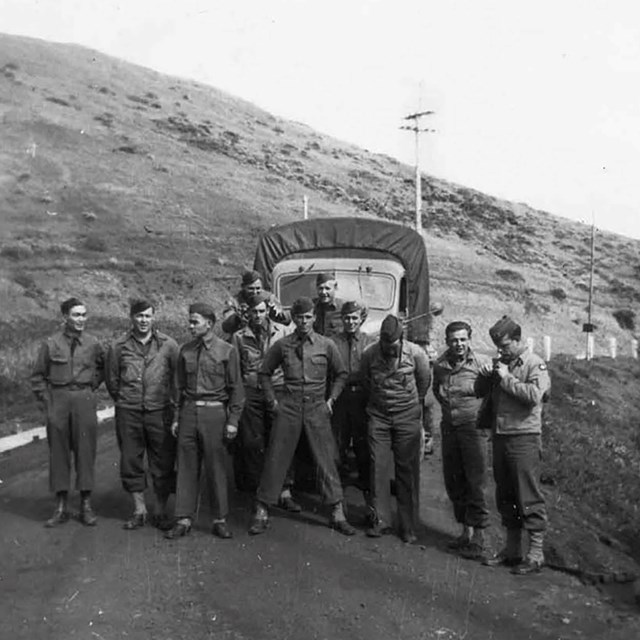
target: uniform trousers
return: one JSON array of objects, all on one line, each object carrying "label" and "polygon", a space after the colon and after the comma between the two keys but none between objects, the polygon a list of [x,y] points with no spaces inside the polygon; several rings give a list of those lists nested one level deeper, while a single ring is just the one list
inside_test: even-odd
[{"label": "uniform trousers", "polygon": [[180,410],[177,449],[177,478],[175,512],[177,518],[194,518],[198,506],[199,486],[201,470],[203,466],[211,512],[213,519],[225,519],[228,513],[228,486],[227,477],[228,455],[224,439],[224,430],[227,418],[225,405],[217,403],[213,406],[197,406],[195,402],[187,400]]},{"label": "uniform trousers", "polygon": [[171,425],[173,418],[173,411],[171,407],[150,411],[118,407],[115,413],[117,438],[121,453],[120,464],[120,473],[123,489],[128,492],[143,492],[147,486],[144,462],[145,450],[147,455],[147,461],[155,494],[164,498],[175,492],[175,476],[176,440],[171,433]]},{"label": "uniform trousers", "polygon": [[531,531],[545,531],[547,524],[547,516],[544,498],[539,485],[541,466],[541,436],[537,434],[521,434],[517,435],[493,435],[493,469],[496,486],[496,501],[498,510],[501,516],[503,526],[508,529],[525,529]]},{"label": "uniform trousers", "polygon": [[485,493],[487,482],[487,436],[485,431],[477,428],[475,421],[454,426],[445,422],[441,423],[442,441],[442,459],[445,487],[449,498],[453,504],[454,515],[457,523],[478,528],[484,528],[488,526],[489,514]]},{"label": "uniform trousers", "polygon": [[[265,456],[274,419],[273,411],[268,407],[263,391],[254,387],[245,386],[245,403],[240,420],[238,438],[235,449],[234,466],[236,485],[238,489],[242,491],[255,492],[258,486],[264,465]],[[283,488],[290,488],[293,484],[293,472],[290,468],[284,481]],[[281,399],[282,391],[276,389],[276,398]]]},{"label": "uniform trousers", "polygon": [[415,533],[419,523],[420,446],[422,425],[421,420],[421,407],[416,406],[398,413],[385,413],[370,406],[367,411],[369,416],[369,444],[370,450],[372,503],[377,519],[388,526],[392,524],[390,483],[392,464],[395,472],[398,524],[401,532],[409,534]]},{"label": "uniform trousers", "polygon": [[343,492],[335,462],[336,456],[336,449],[331,427],[330,416],[324,397],[309,396],[298,393],[285,393],[279,403],[271,433],[264,466],[256,496],[259,501],[270,506],[277,503],[283,484],[297,447],[304,432],[311,454],[316,466],[322,494],[326,502],[333,505],[343,500]]},{"label": "uniform trousers", "polygon": [[332,424],[338,448],[339,462],[342,468],[348,468],[348,452],[353,447],[360,488],[364,491],[368,491],[370,480],[370,460],[367,427],[368,423],[366,409],[368,399],[366,393],[359,387],[352,388],[347,386],[337,400],[333,408]]},{"label": "uniform trousers", "polygon": [[51,387],[46,395],[47,431],[50,465],[50,489],[54,492],[68,492],[70,488],[71,463],[72,457],[76,473],[76,488],[80,491],[91,491],[94,487],[94,472],[97,442],[97,429],[96,396],[90,387],[75,389],[64,387]]}]

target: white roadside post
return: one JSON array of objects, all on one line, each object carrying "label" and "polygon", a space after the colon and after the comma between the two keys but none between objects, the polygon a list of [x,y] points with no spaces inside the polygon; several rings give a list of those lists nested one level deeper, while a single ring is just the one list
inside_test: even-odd
[{"label": "white roadside post", "polygon": [[615,359],[617,355],[617,341],[615,337],[610,337],[609,340],[609,348],[610,358]]},{"label": "white roadside post", "polygon": [[587,333],[586,357],[587,360],[591,360],[594,356],[594,338],[593,333]]},{"label": "white roadside post", "polygon": [[527,346],[527,350],[531,353],[535,352],[534,351],[535,342],[534,338],[530,337],[529,336],[526,340]]},{"label": "white roadside post", "polygon": [[632,358],[637,359],[638,359],[638,340],[636,339],[632,339],[631,344],[631,354]]},{"label": "white roadside post", "polygon": [[543,341],[544,357],[545,361],[549,361],[551,358],[551,337],[549,336],[545,336],[543,337]]}]

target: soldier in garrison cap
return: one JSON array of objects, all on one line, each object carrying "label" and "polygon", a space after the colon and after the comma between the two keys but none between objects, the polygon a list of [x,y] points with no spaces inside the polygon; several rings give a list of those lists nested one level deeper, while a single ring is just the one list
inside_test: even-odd
[{"label": "soldier in garrison cap", "polygon": [[374,519],[366,534],[372,537],[378,537],[392,530],[389,470],[393,464],[395,472],[399,533],[404,542],[411,543],[415,541],[419,518],[420,442],[422,435],[422,410],[431,379],[429,360],[422,348],[404,339],[402,322],[396,316],[388,315],[381,325],[379,341],[366,350],[362,356],[361,371],[363,384],[368,397],[367,410],[369,421],[369,440],[372,484],[371,488]]},{"label": "soldier in garrison cap", "polygon": [[[319,475],[323,496],[331,508],[330,526],[343,535],[352,535],[356,532],[347,521],[343,505],[344,496],[335,462],[336,454],[330,419],[334,404],[344,385],[347,374],[334,341],[313,332],[315,317],[311,298],[298,298],[291,308],[295,332],[274,343],[265,356],[260,373],[260,378],[267,401],[276,417],[273,425],[264,467],[257,492],[255,510],[249,532],[252,536],[266,532],[269,519],[268,508],[276,503],[296,449],[304,431]],[[278,368],[283,368],[285,392],[279,400],[276,396],[272,379]]]},{"label": "soldier in garrison cap", "polygon": [[[485,564],[510,566],[513,574],[522,575],[539,572],[544,563],[543,543],[547,524],[546,504],[539,483],[541,456],[542,405],[550,389],[550,380],[545,362],[537,355],[529,351],[522,338],[520,325],[508,316],[504,316],[488,330],[500,357],[481,367],[475,385],[476,394],[489,400],[480,413],[485,413],[493,432],[493,471],[496,484],[496,501],[507,535],[506,546],[495,557],[485,560]],[[529,545],[526,555],[522,553],[522,529],[527,532]]]},{"label": "soldier in garrison cap", "polygon": [[369,454],[366,409],[367,399],[362,382],[360,367],[362,356],[366,348],[376,342],[374,337],[361,331],[361,327],[367,316],[367,308],[359,301],[347,301],[342,306],[341,311],[343,330],[333,338],[348,372],[346,384],[335,405],[332,420],[333,427],[338,449],[341,476],[347,481],[350,471],[349,453],[353,450],[358,478],[358,486],[363,492],[368,505],[370,501]]},{"label": "soldier in garrison cap", "polygon": [[283,309],[278,299],[274,294],[263,289],[262,276],[258,271],[244,271],[241,280],[241,289],[235,296],[227,300],[223,309],[221,326],[224,333],[230,336],[247,324],[248,320],[247,314],[248,308],[247,302],[250,296],[264,293],[267,297],[265,301],[270,319],[283,325],[289,325],[291,321],[290,313]]},{"label": "soldier in garrison cap", "polygon": [[225,443],[236,438],[240,416],[244,403],[244,393],[237,350],[214,334],[216,314],[210,304],[199,302],[189,306],[189,329],[193,339],[180,347],[177,365],[177,386],[179,418],[172,427],[178,438],[177,449],[177,480],[175,510],[176,521],[172,529],[165,533],[165,538],[174,539],[187,535],[191,529],[198,505],[200,470],[203,465],[210,503],[213,535],[223,539],[233,537],[226,521],[229,509],[227,478],[228,457]]},{"label": "soldier in garrison cap", "polygon": [[316,289],[317,295],[314,299],[314,312],[315,316],[314,331],[319,334],[329,337],[337,335],[342,329],[341,309],[343,304],[343,300],[337,297],[338,285],[335,274],[326,272],[324,273],[319,273],[316,278]]},{"label": "soldier in garrison cap", "polygon": [[34,393],[46,416],[48,442],[50,453],[50,488],[56,495],[56,506],[53,515],[46,523],[47,528],[64,524],[70,517],[68,506],[72,455],[75,463],[76,485],[81,497],[80,520],[85,526],[96,526],[97,519],[91,504],[91,494],[94,488],[94,472],[97,442],[96,391],[104,379],[104,351],[98,340],[85,332],[87,309],[82,301],[75,297],[65,300],[61,305],[64,327],[42,343],[32,371],[31,384]]},{"label": "soldier in garrison cap", "polygon": [[175,376],[179,345],[172,338],[156,329],[154,304],[145,298],[131,301],[129,313],[131,325],[130,330],[112,343],[107,352],[105,372],[106,386],[116,406],[116,431],[121,454],[120,473],[122,485],[133,501],[133,514],[123,525],[123,529],[134,530],[144,526],[148,518],[144,494],[147,475],[144,464],[145,452],[155,497],[153,525],[165,531],[171,527],[167,506],[169,495],[175,492],[175,474],[176,442],[171,430],[176,402]]}]

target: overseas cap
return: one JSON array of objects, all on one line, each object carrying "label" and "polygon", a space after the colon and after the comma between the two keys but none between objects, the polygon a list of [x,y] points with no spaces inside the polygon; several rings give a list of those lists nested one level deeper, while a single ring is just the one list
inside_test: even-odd
[{"label": "overseas cap", "polygon": [[336,278],[335,274],[327,272],[323,272],[325,273],[319,273],[316,278],[316,286],[318,286],[327,282],[335,280]]},{"label": "overseas cap", "polygon": [[314,304],[310,297],[300,297],[294,301],[292,305],[291,310],[292,315],[297,315],[307,313],[314,310]]},{"label": "overseas cap", "polygon": [[133,316],[146,310],[150,308],[155,310],[154,304],[147,299],[133,299],[130,303],[130,316]]},{"label": "overseas cap", "polygon": [[341,308],[341,315],[346,315],[358,312],[361,313],[367,309],[364,305],[357,301],[345,301]]},{"label": "overseas cap", "polygon": [[71,297],[62,302],[60,306],[61,313],[64,315],[68,315],[71,309],[76,306],[84,306],[84,303],[79,299],[75,297]]},{"label": "overseas cap", "polygon": [[490,336],[493,342],[497,342],[502,338],[506,336],[512,336],[517,333],[521,333],[521,327],[512,319],[509,316],[505,315],[489,329]]},{"label": "overseas cap", "polygon": [[261,280],[261,274],[256,271],[245,271],[242,276],[241,285],[246,286],[252,284],[258,280]]},{"label": "overseas cap", "polygon": [[403,323],[395,316],[390,314],[385,317],[382,323],[380,331],[380,340],[389,343],[395,342],[401,338],[403,333]]},{"label": "overseas cap", "polygon": [[197,302],[190,305],[188,310],[189,314],[196,313],[210,320],[215,324],[216,316],[213,307],[206,303],[201,302]]},{"label": "overseas cap", "polygon": [[253,308],[264,302],[268,302],[270,299],[270,293],[263,291],[259,293],[249,296],[246,301],[249,308]]}]

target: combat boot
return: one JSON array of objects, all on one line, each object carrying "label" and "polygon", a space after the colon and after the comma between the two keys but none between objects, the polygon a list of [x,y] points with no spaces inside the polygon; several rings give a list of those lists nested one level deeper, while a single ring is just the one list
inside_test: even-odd
[{"label": "combat boot", "polygon": [[79,518],[81,523],[87,526],[93,527],[97,525],[97,518],[93,510],[91,505],[91,501],[89,496],[85,496],[81,498],[80,514]]},{"label": "combat boot", "polygon": [[330,527],[342,534],[348,536],[353,536],[355,533],[355,529],[348,522],[345,515],[342,502],[338,502],[333,507],[330,522]]},{"label": "combat boot", "polygon": [[511,569],[511,573],[515,575],[526,575],[540,572],[544,564],[544,553],[543,549],[544,537],[544,531],[529,531],[529,547],[525,560]]},{"label": "combat boot", "polygon": [[249,535],[258,535],[264,533],[269,526],[269,515],[267,506],[264,503],[257,501],[255,506],[255,510],[251,522],[250,526],[248,531]]},{"label": "combat boot", "polygon": [[45,527],[52,528],[65,523],[69,520],[70,516],[67,506],[67,495],[64,491],[57,494],[57,503],[53,515],[45,522]]},{"label": "combat boot", "polygon": [[458,550],[468,546],[471,541],[471,538],[474,532],[473,527],[466,525],[462,525],[462,531],[458,537],[448,543],[447,544],[447,548],[453,550]]},{"label": "combat boot", "polygon": [[485,534],[483,528],[475,528],[472,536],[468,544],[460,550],[460,555],[465,558],[472,560],[483,560],[485,557]]},{"label": "combat boot", "polygon": [[483,564],[492,567],[503,566],[510,567],[514,567],[522,563],[522,550],[521,529],[507,529],[507,537],[506,546],[499,552],[495,556],[483,559]]}]

